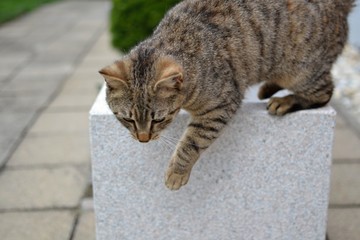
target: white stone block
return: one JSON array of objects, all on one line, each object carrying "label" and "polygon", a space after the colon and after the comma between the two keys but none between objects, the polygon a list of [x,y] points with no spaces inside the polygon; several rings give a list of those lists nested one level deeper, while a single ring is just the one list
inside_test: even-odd
[{"label": "white stone block", "polygon": [[[297,112],[281,117],[270,116],[265,110],[265,103],[245,102],[232,122],[224,131],[220,138],[203,154],[193,169],[189,183],[178,191],[169,191],[164,184],[164,174],[175,145],[164,140],[160,140],[144,144],[136,142],[111,113],[104,100],[105,94],[103,89],[90,112],[93,171],[94,199],[97,233],[97,240],[175,240],[179,239],[200,240],[324,240],[326,227],[333,133],[335,122],[335,112],[331,107]],[[181,112],[175,121],[163,135],[169,138],[179,138],[190,118],[187,113]]]}]

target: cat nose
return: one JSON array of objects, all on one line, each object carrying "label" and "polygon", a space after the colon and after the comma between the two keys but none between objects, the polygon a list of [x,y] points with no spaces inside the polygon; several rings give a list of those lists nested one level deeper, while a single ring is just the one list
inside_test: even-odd
[{"label": "cat nose", "polygon": [[148,133],[138,133],[138,140],[143,143],[149,142],[150,138],[150,134]]}]

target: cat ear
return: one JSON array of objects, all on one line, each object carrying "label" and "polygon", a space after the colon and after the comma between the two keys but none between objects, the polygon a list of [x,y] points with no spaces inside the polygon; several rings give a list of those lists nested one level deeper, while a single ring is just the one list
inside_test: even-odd
[{"label": "cat ear", "polygon": [[178,72],[174,72],[169,76],[163,78],[158,81],[155,85],[155,90],[157,90],[159,88],[175,89],[180,90],[182,87],[183,82],[183,78],[182,73]]},{"label": "cat ear", "polygon": [[128,67],[124,61],[117,61],[117,62],[102,69],[99,72],[104,78],[109,87],[116,89],[127,87],[128,87],[127,78]]},{"label": "cat ear", "polygon": [[183,72],[181,66],[174,62],[174,60],[170,59],[163,59],[163,61],[159,64],[158,65],[159,79],[156,83],[154,89],[155,87],[155,91],[160,88],[181,90],[180,89],[182,88],[183,84]]}]

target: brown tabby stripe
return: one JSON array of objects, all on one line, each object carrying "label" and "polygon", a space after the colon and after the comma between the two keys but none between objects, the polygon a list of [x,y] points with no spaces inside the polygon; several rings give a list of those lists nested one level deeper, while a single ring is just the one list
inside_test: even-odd
[{"label": "brown tabby stripe", "polygon": [[259,10],[263,16],[266,22],[267,21],[269,20],[271,15],[270,16],[271,9],[266,6],[268,6],[265,2],[261,2],[257,4],[259,4]]},{"label": "brown tabby stripe", "polygon": [[270,48],[271,49],[271,53],[270,56],[272,56],[271,59],[271,64],[269,69],[268,72],[271,73],[274,69],[276,65],[276,60],[275,56],[277,48],[279,31],[280,24],[281,18],[281,14],[278,9],[277,11],[275,11],[274,23],[274,27],[273,29],[274,33],[274,37]]},{"label": "brown tabby stripe", "polygon": [[162,122],[158,124],[160,124],[164,126],[166,126],[172,122],[172,119],[169,119]]},{"label": "brown tabby stripe", "polygon": [[226,108],[232,104],[230,103],[222,103],[213,107],[211,107],[208,109],[203,110],[203,112],[200,112],[195,115],[199,117],[201,116],[204,116],[209,113],[213,112],[217,110],[222,110]]},{"label": "brown tabby stripe", "polygon": [[183,156],[183,148],[182,151],[177,151],[177,157],[184,162],[188,164],[191,162],[189,158],[190,157],[187,157]]},{"label": "brown tabby stripe", "polygon": [[248,11],[249,16],[249,20],[250,26],[254,35],[255,35],[255,39],[257,43],[260,50],[259,51],[259,55],[257,58],[257,63],[259,67],[259,71],[257,75],[258,77],[262,75],[262,63],[264,56],[264,35],[261,28],[262,23],[257,22],[255,21],[260,21],[260,19],[256,18],[252,15],[252,11]]},{"label": "brown tabby stripe", "polygon": [[214,119],[210,119],[208,120],[218,123],[222,123],[220,124],[226,125],[227,123],[228,122],[224,119],[220,117]]},{"label": "brown tabby stripe", "polygon": [[137,58],[137,59],[132,60],[134,61],[133,74],[135,82],[134,83],[135,86],[142,86],[146,84],[147,76],[151,75],[152,70],[154,62],[154,55],[155,49],[142,47],[143,48],[139,48]]},{"label": "brown tabby stripe", "polygon": [[186,138],[189,145],[189,147],[193,148],[198,154],[200,150],[200,148],[196,143],[194,139],[190,136],[186,136],[188,137]]},{"label": "brown tabby stripe", "polygon": [[170,112],[169,111],[169,115],[173,115],[174,114],[180,110],[180,108],[176,108],[176,109]]},{"label": "brown tabby stripe", "polygon": [[213,127],[203,125],[202,123],[195,123],[193,122],[191,123],[187,126],[199,129],[206,131],[214,132],[218,133],[219,131],[219,130]]},{"label": "brown tabby stripe", "polygon": [[217,138],[217,136],[213,136],[205,135],[200,132],[195,132],[196,136],[198,136],[200,138],[211,141],[212,140],[213,140]]},{"label": "brown tabby stripe", "polygon": [[191,150],[187,148],[189,147],[184,146],[180,151],[182,155],[185,159],[189,159],[191,156]]},{"label": "brown tabby stripe", "polygon": [[186,169],[186,165],[188,164],[183,164],[178,161],[177,163],[176,161],[176,165],[182,169]]}]

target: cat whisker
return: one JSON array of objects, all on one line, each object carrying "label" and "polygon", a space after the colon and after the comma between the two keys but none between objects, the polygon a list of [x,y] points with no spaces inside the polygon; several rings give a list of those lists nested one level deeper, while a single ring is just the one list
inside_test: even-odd
[{"label": "cat whisker", "polygon": [[178,141],[175,141],[163,136],[161,137],[163,138],[161,138],[163,142],[167,143],[168,145],[174,148],[176,147]]},{"label": "cat whisker", "polygon": [[172,138],[168,136],[164,136],[163,134],[162,139],[167,141],[168,142],[172,144],[177,145],[178,141],[179,142],[181,141],[178,139]]},{"label": "cat whisker", "polygon": [[160,142],[163,144],[159,144],[163,147],[164,150],[170,153],[172,153],[174,149],[172,147],[174,146],[172,146],[167,142],[163,139],[160,139]]}]

